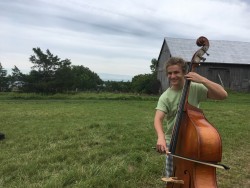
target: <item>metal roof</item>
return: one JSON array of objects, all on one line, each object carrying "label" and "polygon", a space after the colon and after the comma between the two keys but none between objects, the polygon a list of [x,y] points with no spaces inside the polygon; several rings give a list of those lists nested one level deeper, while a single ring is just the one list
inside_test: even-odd
[{"label": "metal roof", "polygon": [[[239,64],[246,64],[250,65],[250,43],[248,42],[227,41],[223,40],[209,40],[208,38],[209,42],[209,48],[207,52],[207,53],[211,54],[209,56],[205,55],[202,57],[206,57],[206,61],[204,62],[217,63]],[[175,38],[165,37],[164,39],[170,51],[171,56],[175,56],[184,58],[185,61],[191,61],[193,55],[200,47],[196,45],[196,39],[187,39]]]}]

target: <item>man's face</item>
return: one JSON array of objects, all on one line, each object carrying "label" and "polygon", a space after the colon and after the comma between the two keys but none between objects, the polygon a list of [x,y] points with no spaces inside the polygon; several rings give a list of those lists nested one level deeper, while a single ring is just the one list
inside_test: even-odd
[{"label": "man's face", "polygon": [[174,89],[179,89],[183,87],[184,81],[184,74],[181,67],[178,65],[172,65],[168,67],[167,72],[167,76],[170,82],[171,87]]}]

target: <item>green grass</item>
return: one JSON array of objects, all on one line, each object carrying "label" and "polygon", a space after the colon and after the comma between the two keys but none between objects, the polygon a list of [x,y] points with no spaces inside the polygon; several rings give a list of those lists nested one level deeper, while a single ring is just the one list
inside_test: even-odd
[{"label": "green grass", "polygon": [[[106,93],[96,94],[91,93],[85,94],[43,96],[32,94],[4,94],[0,93],[0,109],[0,132],[5,133],[7,139],[0,141],[1,152],[0,157],[0,187],[29,187],[33,188],[42,187],[87,187],[122,187],[164,187],[160,179],[163,171],[165,158],[151,149],[156,144],[156,137],[153,126],[154,110],[158,97],[152,96],[142,96],[130,94],[110,94]],[[231,167],[230,171],[217,170],[218,183],[220,188],[237,187],[242,188],[250,186],[249,177],[249,159],[250,155],[249,142],[250,118],[249,114],[250,104],[250,94],[230,93],[229,98],[222,102],[210,101],[202,103],[202,107],[209,121],[217,127],[221,135],[223,143],[223,163]]]},{"label": "green grass", "polygon": [[0,100],[21,100],[19,99],[26,100],[42,100],[47,99],[60,100],[67,100],[65,99],[72,100],[156,100],[159,98],[156,96],[152,96],[140,94],[126,93],[127,94],[121,93],[117,93],[97,92],[95,93],[91,92],[87,92],[77,93],[73,92],[68,94],[62,94],[60,93],[47,95],[43,94],[27,93],[17,93],[13,92],[7,93],[0,92]]}]

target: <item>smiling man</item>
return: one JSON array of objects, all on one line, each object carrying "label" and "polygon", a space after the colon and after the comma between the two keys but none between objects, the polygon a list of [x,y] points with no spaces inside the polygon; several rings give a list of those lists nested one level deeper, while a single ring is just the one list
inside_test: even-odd
[{"label": "smiling man", "polygon": [[[191,83],[189,91],[188,102],[195,107],[199,107],[199,103],[206,100],[207,98],[212,99],[221,100],[227,98],[227,93],[223,87],[194,72],[190,72],[186,74],[186,65],[185,61],[181,58],[176,57],[172,57],[167,61],[166,66],[166,71],[168,79],[170,83],[170,87],[160,96],[156,109],[154,121],[154,125],[157,135],[157,143],[156,147],[158,152],[163,153],[168,152],[168,147],[170,143],[172,132],[173,126],[174,126],[179,103],[181,96],[183,87],[186,79],[191,81]],[[168,155],[166,162],[166,176],[169,177],[172,175],[172,157]],[[163,121],[166,116],[167,126],[165,132],[163,126]]]}]

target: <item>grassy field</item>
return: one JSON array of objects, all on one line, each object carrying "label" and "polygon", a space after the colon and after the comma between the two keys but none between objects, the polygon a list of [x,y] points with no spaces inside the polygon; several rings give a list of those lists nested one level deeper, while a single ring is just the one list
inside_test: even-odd
[{"label": "grassy field", "polygon": [[[31,94],[6,94],[0,93],[0,132],[5,133],[7,139],[0,141],[1,152],[0,157],[0,187],[36,188],[41,187],[53,188],[60,187],[84,187],[121,188],[126,187],[130,188],[143,187],[153,188],[165,186],[160,179],[163,173],[165,157],[155,152],[152,148],[156,142],[156,137],[153,126],[154,109],[156,105],[158,96],[146,96],[102,93],[98,94],[89,93],[74,95],[60,95],[46,96]],[[222,163],[231,167],[230,171],[217,170],[218,183],[220,188],[250,188],[250,146],[249,142],[250,118],[249,112],[250,108],[250,94],[230,93],[228,99],[224,101],[205,101],[201,106],[208,120],[217,127],[221,135],[223,143],[223,156]]]}]

